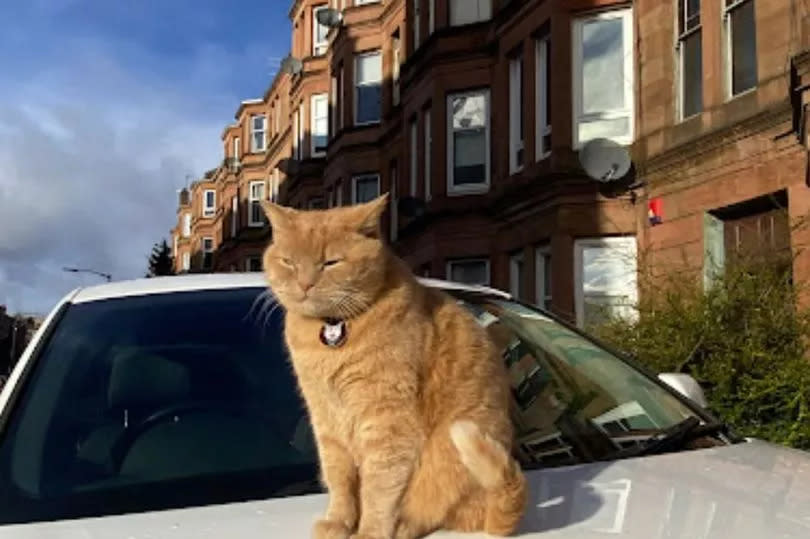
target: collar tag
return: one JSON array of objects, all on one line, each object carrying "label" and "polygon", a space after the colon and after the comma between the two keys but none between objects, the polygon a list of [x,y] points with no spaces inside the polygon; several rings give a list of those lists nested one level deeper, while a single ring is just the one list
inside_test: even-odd
[{"label": "collar tag", "polygon": [[320,339],[323,344],[330,347],[340,347],[345,343],[348,331],[345,321],[334,319],[327,319],[321,328],[320,333]]}]

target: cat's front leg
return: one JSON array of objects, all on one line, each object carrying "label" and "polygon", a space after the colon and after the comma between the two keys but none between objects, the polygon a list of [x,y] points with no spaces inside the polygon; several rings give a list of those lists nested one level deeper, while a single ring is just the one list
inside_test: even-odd
[{"label": "cat's front leg", "polygon": [[360,520],[358,532],[352,539],[392,539],[399,515],[399,508],[417,460],[420,440],[417,429],[413,427],[414,417],[397,413],[365,423],[360,430],[360,507]]},{"label": "cat's front leg", "polygon": [[318,445],[323,481],[329,493],[329,505],[324,519],[317,522],[313,531],[313,539],[347,539],[356,529],[358,517],[358,505],[357,486],[358,478],[357,467],[351,455],[343,444],[328,436],[320,436]]}]

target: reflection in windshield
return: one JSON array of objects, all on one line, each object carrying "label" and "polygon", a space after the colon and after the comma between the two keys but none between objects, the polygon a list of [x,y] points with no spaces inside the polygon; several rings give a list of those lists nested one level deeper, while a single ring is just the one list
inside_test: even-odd
[{"label": "reflection in windshield", "polygon": [[514,404],[512,414],[517,430],[517,443],[520,456],[526,464],[548,467],[598,460],[619,450],[642,443],[652,436],[694,414],[688,408],[657,385],[605,350],[546,316],[512,302],[492,299],[483,301],[474,307],[473,311],[498,347],[509,370]]}]

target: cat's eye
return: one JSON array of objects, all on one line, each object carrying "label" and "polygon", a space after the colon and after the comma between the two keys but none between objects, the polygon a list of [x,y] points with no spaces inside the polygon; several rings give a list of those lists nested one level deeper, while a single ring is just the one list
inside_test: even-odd
[{"label": "cat's eye", "polygon": [[281,258],[281,262],[286,266],[291,267],[293,267],[294,263],[291,259],[287,258]]},{"label": "cat's eye", "polygon": [[326,260],[323,264],[324,267],[329,267],[333,266],[337,264],[342,260],[338,259],[328,259],[330,260]]}]

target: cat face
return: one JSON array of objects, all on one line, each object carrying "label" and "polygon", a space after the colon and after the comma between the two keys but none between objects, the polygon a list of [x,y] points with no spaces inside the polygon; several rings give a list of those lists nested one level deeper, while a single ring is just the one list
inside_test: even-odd
[{"label": "cat face", "polygon": [[266,277],[275,296],[287,311],[314,318],[350,318],[363,312],[372,304],[384,285],[386,266],[386,249],[380,237],[380,217],[386,206],[387,194],[368,203],[326,210],[299,211],[264,201],[263,206],[273,228],[273,242],[264,253],[263,266]]}]

